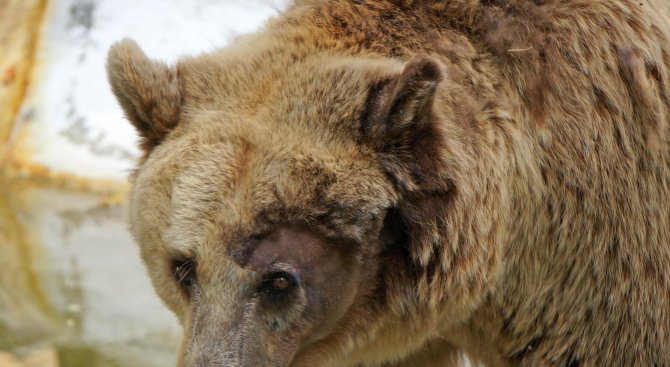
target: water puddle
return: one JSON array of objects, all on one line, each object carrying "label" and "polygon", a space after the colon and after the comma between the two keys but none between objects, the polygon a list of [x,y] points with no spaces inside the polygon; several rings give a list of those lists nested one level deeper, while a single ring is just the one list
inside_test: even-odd
[{"label": "water puddle", "polygon": [[0,367],[82,367],[86,366],[117,367],[125,366],[146,367],[174,365],[181,331],[174,318],[155,295],[125,223],[125,206],[104,196],[46,188],[24,182],[5,182],[0,176]]}]

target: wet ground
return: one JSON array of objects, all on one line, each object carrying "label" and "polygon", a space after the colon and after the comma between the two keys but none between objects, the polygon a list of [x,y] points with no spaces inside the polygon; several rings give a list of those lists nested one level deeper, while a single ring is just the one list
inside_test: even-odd
[{"label": "wet ground", "polygon": [[8,182],[0,177],[0,367],[28,366],[33,367],[94,367],[145,367],[173,365],[181,331],[174,318],[156,296],[140,261],[137,249],[127,229],[122,195],[110,196],[49,188],[19,180]]}]

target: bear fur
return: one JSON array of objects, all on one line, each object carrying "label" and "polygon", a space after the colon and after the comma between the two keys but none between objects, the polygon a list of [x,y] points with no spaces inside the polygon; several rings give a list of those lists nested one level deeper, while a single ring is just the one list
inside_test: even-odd
[{"label": "bear fur", "polygon": [[[246,282],[234,263],[251,245],[244,241],[281,225],[300,223],[330,238],[338,238],[366,269],[351,304],[328,332],[307,344],[293,343],[291,355],[278,362],[248,362],[223,356],[208,365],[337,366],[456,366],[462,352],[475,363],[492,366],[670,366],[670,41],[670,3],[664,0],[405,0],[375,1],[301,1],[253,35],[242,37],[224,50],[182,60],[174,67],[151,61],[130,41],[119,42],[109,53],[108,68],[111,85],[129,119],[139,131],[145,153],[134,176],[130,205],[131,228],[158,293],[186,326],[183,355],[193,354],[197,306],[174,284],[174,271],[196,262],[199,283]],[[208,312],[226,314],[237,305],[225,294]],[[181,356],[181,365],[206,365],[205,359]],[[215,346],[200,353],[220,353]]]}]

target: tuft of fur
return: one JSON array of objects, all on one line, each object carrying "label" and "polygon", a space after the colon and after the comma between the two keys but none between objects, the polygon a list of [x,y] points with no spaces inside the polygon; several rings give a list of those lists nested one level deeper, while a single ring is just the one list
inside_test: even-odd
[{"label": "tuft of fur", "polygon": [[[132,228],[159,294],[188,327],[192,306],[168,277],[170,259],[178,255],[199,259],[198,271],[221,287],[225,278],[242,282],[246,275],[234,265],[236,257],[254,249],[244,241],[286,223],[302,223],[345,247],[364,269],[353,303],[332,330],[292,353],[292,366],[442,366],[455,364],[458,352],[489,366],[670,366],[670,138],[667,125],[670,112],[670,5],[664,0],[464,0],[304,1],[269,23],[262,32],[242,38],[229,47],[213,53],[184,59],[172,68],[148,60],[133,43],[124,42],[111,49],[108,63],[111,85],[127,115],[143,137],[147,157],[139,166],[131,199]],[[219,314],[233,313],[233,298],[221,296]]]}]

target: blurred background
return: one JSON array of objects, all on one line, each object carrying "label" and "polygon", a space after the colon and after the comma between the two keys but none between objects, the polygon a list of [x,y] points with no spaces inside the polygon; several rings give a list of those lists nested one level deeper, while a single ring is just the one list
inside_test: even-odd
[{"label": "blurred background", "polygon": [[173,366],[181,334],[175,319],[156,296],[138,256],[138,251],[127,230],[125,200],[128,187],[126,178],[138,156],[135,133],[123,116],[107,85],[104,64],[107,50],[112,43],[125,37],[134,38],[149,56],[171,63],[184,55],[193,55],[220,47],[241,34],[254,31],[268,18],[287,7],[287,0],[0,0],[0,367]]}]

